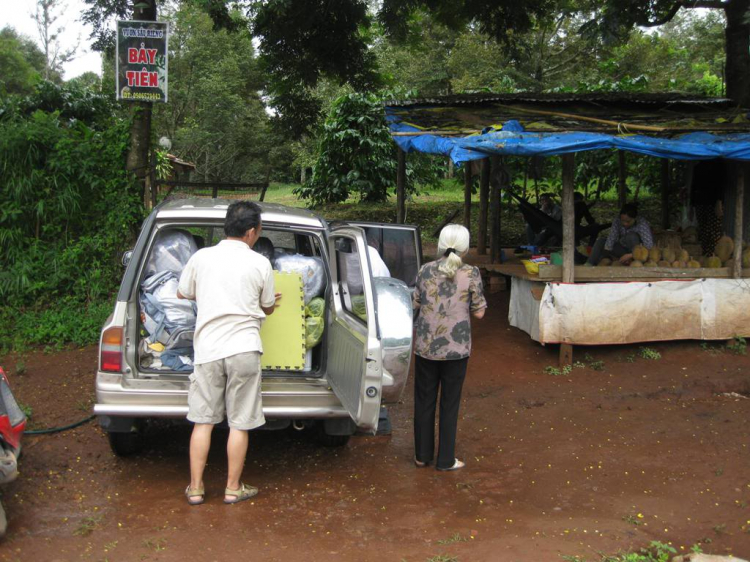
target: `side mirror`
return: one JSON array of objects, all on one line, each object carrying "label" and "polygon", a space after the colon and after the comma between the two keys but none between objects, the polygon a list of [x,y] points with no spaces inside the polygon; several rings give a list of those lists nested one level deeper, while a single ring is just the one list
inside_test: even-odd
[{"label": "side mirror", "polygon": [[124,252],[121,260],[123,267],[127,267],[131,259],[133,254],[133,253],[134,252],[131,250]]}]

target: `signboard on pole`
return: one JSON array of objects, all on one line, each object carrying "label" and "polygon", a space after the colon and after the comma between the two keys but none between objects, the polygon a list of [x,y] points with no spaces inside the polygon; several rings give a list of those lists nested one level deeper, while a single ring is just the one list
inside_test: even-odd
[{"label": "signboard on pole", "polygon": [[167,23],[150,21],[117,21],[116,71],[116,93],[117,99],[133,101],[160,102],[167,102],[167,62],[168,28]]}]

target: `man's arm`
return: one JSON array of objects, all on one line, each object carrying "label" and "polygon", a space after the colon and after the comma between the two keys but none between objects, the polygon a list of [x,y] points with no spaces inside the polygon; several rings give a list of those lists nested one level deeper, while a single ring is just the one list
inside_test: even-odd
[{"label": "man's arm", "polygon": [[269,307],[265,307],[261,305],[261,308],[266,316],[272,315],[275,309],[278,305],[278,300],[282,297],[282,293],[276,293],[274,294],[275,300],[274,304]]}]

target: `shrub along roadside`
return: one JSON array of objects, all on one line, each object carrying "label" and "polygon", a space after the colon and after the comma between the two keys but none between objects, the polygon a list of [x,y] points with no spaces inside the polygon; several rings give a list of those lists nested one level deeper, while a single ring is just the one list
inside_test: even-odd
[{"label": "shrub along roadside", "polygon": [[41,343],[59,345],[67,341],[81,345],[95,342],[104,317],[103,312],[117,288],[122,272],[120,261],[121,251],[131,244],[143,214],[137,185],[124,169],[129,130],[128,120],[120,116],[118,107],[104,97],[72,87],[41,83],[34,95],[24,98],[8,98],[0,102],[0,304],[0,349]]}]

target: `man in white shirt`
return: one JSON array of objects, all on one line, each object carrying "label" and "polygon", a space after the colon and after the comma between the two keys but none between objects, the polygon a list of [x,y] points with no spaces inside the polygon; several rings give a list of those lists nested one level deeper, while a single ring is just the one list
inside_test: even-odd
[{"label": "man in white shirt", "polygon": [[203,474],[210,446],[212,429],[226,417],[230,430],[227,447],[228,461],[228,480],[223,503],[235,503],[251,498],[259,492],[256,488],[242,484],[240,480],[248,445],[248,430],[264,425],[260,387],[262,345],[259,332],[264,317],[273,313],[275,302],[281,295],[274,292],[273,270],[268,259],[251,249],[262,233],[261,210],[257,204],[245,200],[230,205],[227,211],[224,228],[227,238],[215,246],[199,250],[190,258],[181,275],[177,297],[196,301],[198,310],[194,340],[194,370],[188,396],[189,411],[187,418],[194,423],[190,446],[191,482],[185,493],[190,505],[200,505],[204,500]]}]

